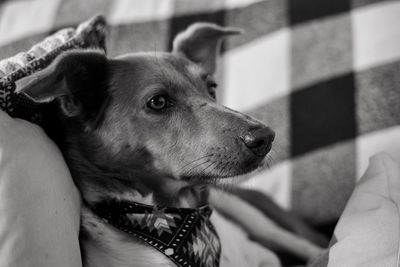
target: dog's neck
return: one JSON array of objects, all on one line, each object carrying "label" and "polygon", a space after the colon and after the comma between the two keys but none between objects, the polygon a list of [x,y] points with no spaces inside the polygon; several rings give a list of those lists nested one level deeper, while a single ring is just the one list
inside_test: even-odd
[{"label": "dog's neck", "polygon": [[112,176],[108,175],[93,175],[93,172],[89,179],[89,176],[80,177],[80,175],[74,175],[75,179],[82,179],[78,186],[81,192],[83,199],[88,203],[94,203],[111,199],[120,201],[135,202],[144,204],[180,208],[197,208],[206,205],[208,201],[209,188],[203,186],[199,186],[182,189],[178,191],[166,189],[165,187],[162,191],[146,187],[142,184],[135,182],[127,182],[124,180],[113,177],[114,181],[111,183],[104,181]]},{"label": "dog's neck", "polygon": [[190,186],[172,178],[166,177],[162,177],[153,173],[149,170],[140,169],[130,166],[113,166],[112,160],[105,155],[104,150],[98,148],[99,144],[94,144],[92,139],[90,142],[81,136],[77,137],[73,135],[68,138],[67,143],[68,150],[64,150],[65,157],[75,182],[81,192],[83,198],[86,203],[93,203],[108,199],[113,199],[121,201],[131,201],[151,205],[158,205],[181,208],[196,208],[207,204],[209,191],[208,186],[202,185]]}]

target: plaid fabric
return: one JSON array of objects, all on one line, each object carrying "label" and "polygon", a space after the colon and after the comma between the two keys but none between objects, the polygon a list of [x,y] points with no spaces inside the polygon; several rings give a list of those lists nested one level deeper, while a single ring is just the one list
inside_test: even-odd
[{"label": "plaid fabric", "polygon": [[270,169],[266,168],[257,174],[246,186],[254,186],[271,195],[284,207],[290,208],[313,223],[322,224],[334,220],[340,215],[357,179],[366,168],[369,156],[380,150],[389,151],[395,158],[400,159],[399,127],[400,113],[400,1],[354,0],[285,1],[277,0],[220,0],[162,0],[95,0],[21,0],[4,2],[0,7],[0,58],[8,57],[28,48],[56,29],[77,24],[98,13],[104,14],[110,23],[107,45],[109,54],[113,56],[128,52],[166,50],[170,49],[172,40],[176,33],[194,21],[209,21],[224,25],[241,27],[246,31],[244,35],[230,39],[225,44],[219,77],[220,85],[219,100],[231,108],[249,112],[270,125],[277,132]]}]

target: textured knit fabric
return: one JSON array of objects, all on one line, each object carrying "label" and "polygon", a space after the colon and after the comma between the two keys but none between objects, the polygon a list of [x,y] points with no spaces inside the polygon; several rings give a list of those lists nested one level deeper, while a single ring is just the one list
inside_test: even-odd
[{"label": "textured knit fabric", "polygon": [[218,267],[220,259],[221,249],[219,238],[210,220],[211,210],[208,206],[204,206],[197,209],[161,207],[147,205],[134,202],[119,202],[111,200],[101,202],[91,207],[92,211],[105,221],[114,227],[124,232],[140,239],[159,251],[169,258],[179,267]]},{"label": "textured knit fabric", "polygon": [[14,93],[16,86],[15,82],[18,80],[44,68],[50,64],[57,56],[63,52],[71,49],[98,48],[105,50],[104,44],[105,34],[105,22],[103,17],[99,16],[79,25],[77,29],[69,28],[63,29],[45,39],[41,42],[35,45],[28,52],[21,52],[14,56],[0,61],[0,108],[9,114],[13,117],[25,119],[36,123],[40,123],[42,117],[41,110],[41,105],[35,103],[23,95]]}]

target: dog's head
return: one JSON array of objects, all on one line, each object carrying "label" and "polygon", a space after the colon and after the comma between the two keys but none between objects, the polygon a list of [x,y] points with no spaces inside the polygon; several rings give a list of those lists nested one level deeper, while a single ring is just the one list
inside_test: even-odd
[{"label": "dog's head", "polygon": [[[168,53],[140,53],[124,55],[113,59],[108,58],[100,51],[78,51],[66,52],[47,68],[30,77],[19,81],[18,90],[38,102],[47,102],[58,99],[65,114],[79,129],[74,138],[86,140],[79,142],[79,148],[90,157],[94,154],[102,168],[142,169],[150,170],[169,178],[189,183],[206,182],[215,178],[231,177],[252,171],[262,164],[264,158],[271,148],[274,132],[260,122],[246,115],[227,108],[216,103],[217,84],[213,77],[216,67],[216,61],[222,39],[227,36],[239,33],[237,29],[221,27],[213,24],[198,23],[191,26],[175,38],[172,51]],[[246,87],[242,93],[246,95]]]}]

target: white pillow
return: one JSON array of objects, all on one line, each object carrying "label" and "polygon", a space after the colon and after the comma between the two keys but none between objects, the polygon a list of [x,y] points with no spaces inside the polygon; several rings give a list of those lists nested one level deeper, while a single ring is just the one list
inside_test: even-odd
[{"label": "white pillow", "polygon": [[[211,219],[218,233],[222,246],[221,252],[220,267],[280,267],[281,265],[279,259],[273,252],[258,244],[250,240],[246,231],[221,215],[215,210],[212,213]],[[224,198],[222,195],[220,198]]]},{"label": "white pillow", "polygon": [[400,232],[400,166],[387,153],[382,153],[372,157],[368,168],[355,189],[335,229],[330,248],[309,266],[347,267],[360,266],[392,267],[399,266],[400,248],[399,250]]},{"label": "white pillow", "polygon": [[67,167],[59,150],[39,127],[25,121],[11,118],[4,112],[0,110],[0,267],[22,267],[27,266],[50,267],[69,267],[82,266],[78,240],[80,211],[80,198]]}]

